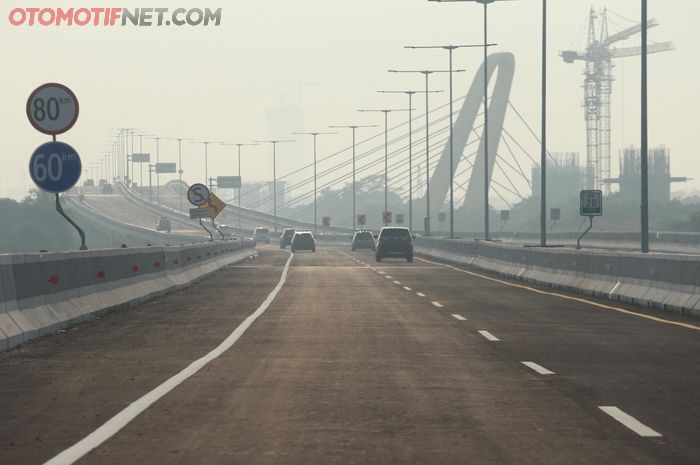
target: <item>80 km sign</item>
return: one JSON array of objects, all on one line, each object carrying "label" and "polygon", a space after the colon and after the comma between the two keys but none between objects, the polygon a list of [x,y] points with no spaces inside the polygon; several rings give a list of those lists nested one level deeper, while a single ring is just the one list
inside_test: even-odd
[{"label": "80 km sign", "polygon": [[80,178],[82,169],[81,160],[77,152],[70,145],[60,142],[49,142],[42,145],[35,150],[30,159],[29,168],[31,178],[36,185],[43,190],[52,193],[59,193],[64,192],[72,188]]},{"label": "80 km sign", "polygon": [[79,106],[78,101],[74,93],[64,85],[55,83],[49,83],[41,86],[32,92],[27,102],[26,111],[29,120],[33,127],[44,134],[55,135],[63,133],[67,131],[74,125],[77,120],[79,112]]}]

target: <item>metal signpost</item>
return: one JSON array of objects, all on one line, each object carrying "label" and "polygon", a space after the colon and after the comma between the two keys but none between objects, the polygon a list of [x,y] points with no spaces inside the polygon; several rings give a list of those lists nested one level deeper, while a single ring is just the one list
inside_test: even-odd
[{"label": "metal signpost", "polygon": [[218,176],[217,179],[217,187],[220,189],[240,189],[242,186],[241,176]]},{"label": "metal signpost", "polygon": [[[133,153],[132,156],[132,163],[139,163],[141,168],[140,169],[140,178],[139,185],[143,187],[144,184],[143,179],[143,163],[150,163],[150,153]],[[132,176],[135,177],[135,174],[132,173]]]},{"label": "metal signpost", "polygon": [[582,239],[593,227],[593,218],[596,216],[602,216],[603,212],[603,195],[601,190],[584,190],[580,192],[580,215],[589,217],[589,226],[577,240],[577,249],[581,249],[580,243]]},{"label": "metal signpost", "polygon": [[559,208],[551,208],[550,211],[550,220],[552,224],[551,225],[550,229],[553,233],[555,227],[557,223],[561,218],[561,209]]},{"label": "metal signpost", "polygon": [[507,222],[509,221],[510,217],[510,210],[501,210],[500,213],[500,218],[502,222],[501,228],[501,232],[503,231]]},{"label": "metal signpost", "polygon": [[[199,224],[210,236],[210,241],[213,241],[213,236],[210,230],[206,228],[202,222],[202,218],[210,218],[210,209],[207,204],[208,204],[210,196],[210,191],[204,184],[199,183],[191,185],[187,192],[187,197],[190,203],[201,208],[190,209],[190,219],[199,219]],[[206,208],[202,206],[207,205]]]},{"label": "metal signpost", "polygon": [[31,125],[39,131],[52,136],[53,140],[38,147],[31,156],[29,164],[29,170],[32,181],[41,189],[55,195],[55,204],[57,212],[67,220],[78,232],[81,242],[80,250],[87,250],[85,233],[64,211],[60,203],[60,193],[70,190],[78,181],[82,173],[82,163],[77,151],[68,144],[56,141],[56,135],[64,133],[74,126],[77,120],[79,112],[79,104],[76,96],[68,87],[55,83],[48,83],[37,88],[29,96],[26,106],[26,113]]},{"label": "metal signpost", "polygon": [[326,216],[322,217],[322,225],[325,227],[330,227],[331,225],[331,217],[324,217]]}]

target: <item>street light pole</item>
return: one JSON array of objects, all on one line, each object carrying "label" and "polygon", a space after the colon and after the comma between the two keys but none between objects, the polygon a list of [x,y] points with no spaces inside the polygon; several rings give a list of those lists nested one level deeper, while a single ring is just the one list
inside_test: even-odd
[{"label": "street light pole", "polygon": [[443,49],[449,52],[449,101],[450,141],[449,145],[450,151],[450,167],[449,171],[450,187],[450,238],[454,238],[454,124],[453,119],[454,111],[453,106],[454,102],[453,91],[453,76],[454,72],[462,72],[465,70],[459,70],[455,71],[453,67],[453,51],[462,48],[470,48],[481,47],[481,45],[443,45],[441,46],[406,46],[407,49]]},{"label": "street light pole", "polygon": [[238,203],[238,210],[237,215],[238,227],[239,231],[242,228],[241,223],[241,196],[242,186],[241,163],[241,148],[244,146],[256,146],[259,144],[247,143],[225,143],[221,145],[237,146],[238,152],[237,150],[238,172],[238,176],[241,180],[241,184],[238,189],[237,201]]},{"label": "street light pole", "polygon": [[268,143],[272,144],[273,150],[273,203],[274,225],[274,232],[277,233],[277,188],[276,165],[276,145],[279,143],[287,143],[296,142],[293,140],[266,140],[268,141],[255,140],[254,143]]},{"label": "street light pole", "polygon": [[393,70],[387,70],[392,73],[419,73],[425,75],[425,102],[426,108],[425,115],[426,137],[426,217],[424,226],[426,236],[430,236],[430,152],[430,132],[429,128],[430,124],[429,115],[429,95],[431,92],[429,89],[429,76],[435,73],[442,73],[463,72],[466,70],[459,70],[455,71],[447,70]]},{"label": "street light pole", "polygon": [[346,126],[329,126],[329,128],[344,129],[352,129],[352,198],[353,208],[352,206],[353,214],[353,231],[356,231],[357,227],[356,200],[356,132],[358,128],[370,128],[379,127],[376,125],[350,125]]},{"label": "street light pole", "polygon": [[[385,141],[384,146],[384,194],[384,211],[385,213],[389,211],[388,206],[388,115],[393,112],[410,111],[410,109],[382,109],[374,110],[360,109],[359,112],[380,112],[384,114],[384,127],[385,125],[384,137]],[[385,220],[384,225],[388,224]]]},{"label": "street light pole", "polygon": [[649,253],[649,206],[648,183],[648,43],[648,4],[647,0],[641,0],[642,31],[641,35],[642,39],[642,50],[641,91],[641,202],[641,253]]},{"label": "street light pole", "polygon": [[314,152],[313,150],[314,156],[313,170],[314,172],[314,235],[317,235],[317,227],[318,223],[317,218],[317,139],[319,135],[331,135],[338,134],[335,132],[295,132],[292,134],[299,135],[309,135],[313,136]]},{"label": "street light pole", "polygon": [[182,146],[181,144],[183,140],[186,141],[193,140],[189,138],[169,138],[169,140],[176,140],[178,143],[178,172],[180,185],[179,194],[179,208],[180,212],[183,212],[183,197],[182,180],[182,176],[184,172],[182,168]]},{"label": "street light pole", "polygon": [[547,144],[547,0],[543,0],[542,37],[542,87],[541,96],[542,100],[541,107],[541,116],[542,120],[541,125],[541,203],[540,226],[540,247],[546,247],[547,243]]},{"label": "street light pole", "polygon": [[[413,167],[412,136],[413,128],[412,124],[413,116],[413,95],[421,93],[425,93],[425,91],[378,91],[379,93],[388,94],[404,94],[408,95],[409,105],[408,104],[409,114],[408,122],[409,132],[409,146],[408,150],[409,154],[409,224],[409,229],[413,231]],[[430,93],[440,93],[443,91],[439,90],[437,91],[430,91]]]}]

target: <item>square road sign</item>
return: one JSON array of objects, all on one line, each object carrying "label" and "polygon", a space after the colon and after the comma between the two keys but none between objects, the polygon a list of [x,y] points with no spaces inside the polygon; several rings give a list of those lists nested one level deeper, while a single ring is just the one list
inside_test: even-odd
[{"label": "square road sign", "polygon": [[603,212],[603,195],[601,190],[584,190],[580,192],[580,216],[602,216]]}]

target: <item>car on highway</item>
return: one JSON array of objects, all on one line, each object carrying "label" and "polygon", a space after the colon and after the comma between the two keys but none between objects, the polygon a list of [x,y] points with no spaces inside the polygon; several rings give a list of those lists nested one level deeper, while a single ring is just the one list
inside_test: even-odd
[{"label": "car on highway", "polygon": [[159,231],[164,231],[170,233],[172,229],[171,224],[171,220],[166,217],[160,217],[156,225],[156,230]]},{"label": "car on highway", "polygon": [[383,227],[380,232],[376,244],[375,258],[377,262],[381,262],[383,258],[392,257],[404,257],[408,263],[413,262],[413,237],[408,228],[402,227]]},{"label": "car on highway", "polygon": [[222,224],[218,226],[218,227],[222,234],[227,238],[232,238],[234,234],[234,230],[231,226],[224,224]]},{"label": "car on highway", "polygon": [[103,185],[102,186],[102,193],[105,194],[112,194],[113,192],[113,188],[112,184],[107,183]]},{"label": "car on highway", "polygon": [[281,249],[285,249],[286,247],[291,245],[291,242],[293,237],[295,233],[295,229],[291,228],[286,228],[280,238],[280,247]]},{"label": "car on highway", "polygon": [[358,230],[354,234],[352,240],[352,251],[363,249],[375,250],[376,248],[375,237],[371,231]]},{"label": "car on highway", "polygon": [[297,252],[301,250],[308,250],[315,253],[316,249],[316,244],[315,239],[311,231],[296,231],[293,236],[291,242],[291,250],[293,253]]},{"label": "car on highway", "polygon": [[95,184],[94,180],[92,179],[86,179],[83,184],[84,187],[93,187]]},{"label": "car on highway", "polygon": [[259,227],[255,229],[254,233],[254,237],[256,241],[256,243],[265,243],[269,244],[271,242],[269,229],[264,227]]}]

